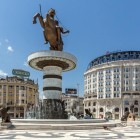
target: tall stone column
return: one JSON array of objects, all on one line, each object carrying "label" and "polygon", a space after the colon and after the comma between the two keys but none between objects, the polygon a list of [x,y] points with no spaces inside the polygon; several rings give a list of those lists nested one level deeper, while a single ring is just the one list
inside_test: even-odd
[{"label": "tall stone column", "polygon": [[57,66],[47,66],[43,68],[44,72],[43,79],[43,88],[44,96],[48,99],[61,99],[62,87],[62,68]]},{"label": "tall stone column", "polygon": [[54,51],[50,50],[52,51],[42,51],[34,53],[28,56],[28,64],[33,68],[38,70],[43,71],[43,92],[44,96],[43,103],[43,118],[46,119],[63,119],[67,118],[67,115],[65,111],[64,104],[61,99],[62,91],[62,72],[69,71],[75,68],[76,66],[77,59],[72,55],[68,53],[59,51]]}]

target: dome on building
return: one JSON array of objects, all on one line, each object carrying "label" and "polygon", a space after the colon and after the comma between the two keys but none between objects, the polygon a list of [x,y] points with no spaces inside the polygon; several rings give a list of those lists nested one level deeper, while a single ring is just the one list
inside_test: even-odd
[{"label": "dome on building", "polygon": [[135,59],[139,59],[140,61],[140,51],[120,51],[118,52],[107,52],[106,54],[99,57],[95,59],[90,62],[87,68],[87,70],[93,67],[94,66],[99,65],[105,63],[111,62],[113,61],[126,60]]}]

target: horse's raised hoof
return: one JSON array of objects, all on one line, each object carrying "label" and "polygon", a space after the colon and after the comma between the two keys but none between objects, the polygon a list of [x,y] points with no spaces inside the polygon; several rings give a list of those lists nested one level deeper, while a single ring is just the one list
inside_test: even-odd
[{"label": "horse's raised hoof", "polygon": [[48,44],[48,41],[45,41],[44,44]]}]

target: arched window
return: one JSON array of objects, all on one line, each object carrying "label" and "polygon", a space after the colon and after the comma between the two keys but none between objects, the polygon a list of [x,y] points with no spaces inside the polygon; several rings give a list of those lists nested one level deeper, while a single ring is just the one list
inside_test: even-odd
[{"label": "arched window", "polygon": [[91,105],[89,101],[88,106],[90,106]]},{"label": "arched window", "polygon": [[124,110],[124,112],[126,112],[130,110],[126,107]]},{"label": "arched window", "polygon": [[96,106],[96,102],[93,102],[93,106]]},{"label": "arched window", "polygon": [[90,113],[90,108],[88,109],[89,111]]},{"label": "arched window", "polygon": [[119,112],[119,108],[115,108],[115,112]]},{"label": "arched window", "polygon": [[134,105],[138,105],[138,101],[136,99],[134,102]]},{"label": "arched window", "polygon": [[129,105],[129,101],[125,100],[127,101],[124,101],[124,105]]},{"label": "arched window", "polygon": [[134,112],[138,112],[138,108],[134,108]]},{"label": "arched window", "polygon": [[98,111],[103,112],[103,108],[99,108],[101,109]]},{"label": "arched window", "polygon": [[96,112],[96,109],[94,107],[93,112]]}]

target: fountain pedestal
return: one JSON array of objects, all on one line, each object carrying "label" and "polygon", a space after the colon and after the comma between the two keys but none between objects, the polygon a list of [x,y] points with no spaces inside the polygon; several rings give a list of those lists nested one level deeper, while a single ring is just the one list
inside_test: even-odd
[{"label": "fountain pedestal", "polygon": [[69,53],[59,51],[55,51],[49,50],[51,51],[46,50],[48,51],[42,51],[33,53],[28,56],[28,64],[33,68],[38,70],[43,71],[43,93],[45,98],[43,102],[44,110],[44,118],[47,119],[63,119],[67,117],[67,116],[64,110],[64,104],[61,99],[62,89],[62,72],[71,70],[75,68],[76,66],[77,58],[72,55]]}]

